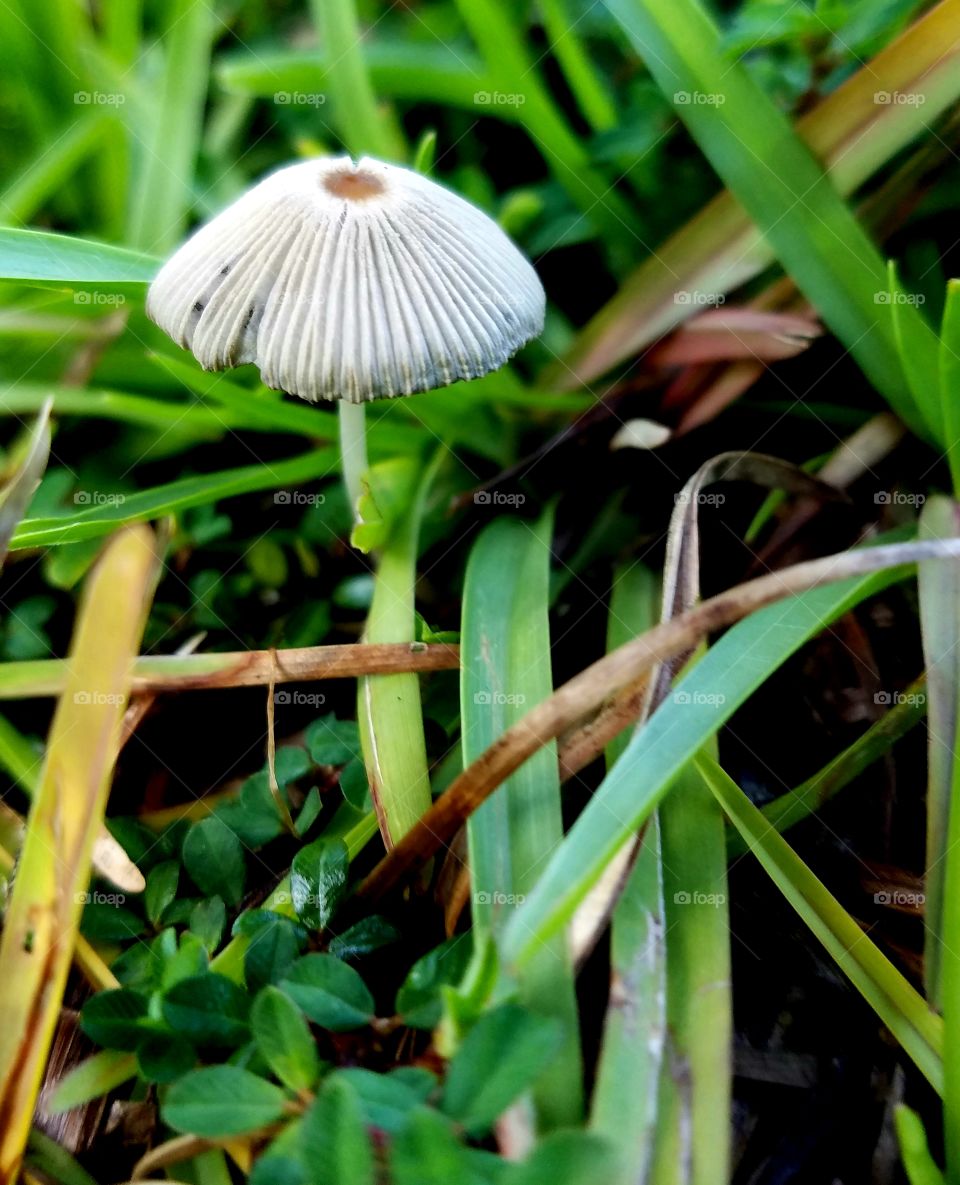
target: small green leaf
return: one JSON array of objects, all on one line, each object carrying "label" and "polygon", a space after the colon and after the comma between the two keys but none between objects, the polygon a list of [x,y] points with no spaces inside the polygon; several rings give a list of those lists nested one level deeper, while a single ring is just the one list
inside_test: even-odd
[{"label": "small green leaf", "polygon": [[311,768],[311,760],[304,748],[294,745],[284,745],[276,750],[275,757],[275,773],[278,785],[284,786],[304,776]]},{"label": "small green leaf", "polygon": [[[146,928],[144,920],[131,910],[120,905],[102,901],[92,901],[85,905],[81,920],[81,931],[84,936],[96,941],[128,941],[143,934]],[[114,894],[119,898],[123,894]]]},{"label": "small green leaf", "polygon": [[268,910],[255,910],[241,915],[234,928],[234,933],[248,935],[250,940],[244,956],[244,976],[248,988],[254,993],[265,984],[277,982],[307,946],[307,931],[297,922]]},{"label": "small green leaf", "polygon": [[219,945],[226,922],[226,909],[222,898],[215,896],[199,901],[192,907],[189,917],[189,929],[200,941],[209,954],[213,953]]},{"label": "small green leaf", "polygon": [[442,1011],[442,986],[460,983],[470,961],[472,945],[468,936],[456,936],[427,953],[414,964],[396,995],[395,1011],[402,1017],[405,1024],[415,1028],[432,1029],[439,1023]]},{"label": "small green leaf", "polygon": [[403,1129],[411,1112],[425,1102],[437,1086],[437,1079],[428,1071],[414,1067],[403,1067],[385,1074],[358,1067],[337,1071],[335,1077],[347,1080],[356,1092],[367,1124],[393,1135]]},{"label": "small green leaf", "polygon": [[159,986],[164,993],[181,981],[204,974],[207,970],[209,961],[206,950],[198,936],[188,931],[181,933],[178,944],[175,932],[171,929],[164,932],[162,943],[157,943],[159,956],[162,961]]},{"label": "small green leaf", "polygon": [[169,1083],[181,1077],[193,1068],[197,1060],[194,1048],[185,1038],[166,1033],[147,1035],[137,1047],[137,1060],[141,1075],[148,1081],[160,1083]]},{"label": "small green leaf", "polygon": [[368,778],[363,762],[358,758],[353,758],[343,768],[340,775],[339,784],[345,800],[359,811],[368,812],[371,808],[372,800]]},{"label": "small green leaf", "polygon": [[312,1034],[302,1012],[290,998],[277,988],[267,985],[254,1000],[250,1015],[251,1031],[260,1051],[270,1067],[283,1084],[296,1091],[310,1090],[319,1077],[320,1064]]},{"label": "small green leaf", "polygon": [[339,1075],[335,1075],[325,1081],[316,1099],[302,1118],[301,1143],[306,1163],[323,1167],[323,1185],[373,1185],[375,1178],[374,1154],[364,1122],[359,1099],[350,1084]]},{"label": "small green leaf", "polygon": [[360,754],[359,730],[355,721],[340,721],[331,713],[312,723],[306,730],[306,742],[312,759],[316,765],[344,765]]},{"label": "small green leaf", "polygon": [[328,954],[312,953],[301,958],[290,967],[279,985],[302,1009],[311,1021],[333,1031],[345,1031],[363,1026],[371,1021],[374,1015],[374,1000],[359,974],[353,968]]},{"label": "small green leaf", "polygon": [[155,865],[147,875],[144,896],[145,911],[148,919],[154,927],[159,926],[165,910],[175,898],[179,880],[180,865],[176,860],[168,860]]},{"label": "small green leaf", "polygon": [[341,934],[332,938],[328,945],[328,952],[341,960],[358,959],[399,941],[401,937],[400,932],[384,918],[379,915],[370,915],[357,922]]},{"label": "small green leaf", "polygon": [[207,973],[180,980],[163,996],[162,1007],[163,1017],[173,1030],[200,1045],[234,1046],[248,1038],[248,1025],[249,999],[245,991],[226,977],[213,973]]},{"label": "small green leaf", "polygon": [[314,785],[307,794],[302,807],[296,819],[295,828],[298,836],[305,836],[321,813],[323,803],[318,790]]},{"label": "small green leaf", "polygon": [[406,1123],[390,1143],[391,1182],[395,1185],[448,1185],[452,1182],[470,1182],[474,1177],[466,1150],[456,1137],[448,1120],[431,1108],[419,1107],[411,1112]]},{"label": "small green leaf", "polygon": [[245,867],[243,847],[235,832],[217,816],[213,815],[194,824],[188,833],[183,845],[183,859],[185,867],[196,885],[209,896],[218,895],[229,905],[237,906],[242,898],[245,879]]},{"label": "small green leaf", "polygon": [[349,853],[342,839],[329,840],[321,838],[300,850],[294,858],[291,866],[290,885],[292,901],[299,920],[310,929],[323,930],[343,896],[349,871]]},{"label": "small green leaf", "polygon": [[502,1112],[542,1073],[558,1051],[562,1037],[559,1022],[533,1014],[514,1004],[504,1004],[485,1014],[468,1034],[450,1065],[443,1095],[443,1109],[461,1124],[473,1136],[489,1129]]},{"label": "small green leaf", "polygon": [[89,999],[82,1009],[80,1022],[82,1030],[95,1042],[108,1048],[123,1050],[134,1050],[143,1038],[148,1021],[148,1001],[143,995],[125,988],[103,991]]},{"label": "small green leaf", "polygon": [[284,1112],[285,1096],[280,1088],[245,1070],[227,1064],[192,1071],[171,1086],[162,1107],[163,1120],[176,1131],[216,1139],[250,1132],[276,1122]]}]

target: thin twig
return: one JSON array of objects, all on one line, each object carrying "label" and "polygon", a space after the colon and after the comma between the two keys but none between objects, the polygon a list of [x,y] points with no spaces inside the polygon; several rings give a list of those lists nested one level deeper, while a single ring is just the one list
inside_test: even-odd
[{"label": "thin twig", "polygon": [[598,708],[614,692],[637,680],[657,665],[694,647],[703,637],[783,598],[826,584],[922,560],[960,556],[960,538],[885,545],[831,555],[759,577],[706,600],[691,611],[664,622],[595,662],[526,714],[468,767],[363,881],[357,895],[366,901],[377,900],[450,841],[464,821],[497,787],[542,746]]}]

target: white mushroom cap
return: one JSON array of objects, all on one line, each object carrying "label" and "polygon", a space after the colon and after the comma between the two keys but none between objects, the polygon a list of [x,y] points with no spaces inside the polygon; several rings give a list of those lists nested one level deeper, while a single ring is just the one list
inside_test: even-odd
[{"label": "white mushroom cap", "polygon": [[354,402],[427,390],[493,371],[542,330],[546,297],[534,269],[493,220],[462,198],[413,171],[369,158],[323,157],[275,171],[196,232],[162,268],[148,290],[147,314],[209,371],[254,362],[266,384],[312,401],[341,398]]}]

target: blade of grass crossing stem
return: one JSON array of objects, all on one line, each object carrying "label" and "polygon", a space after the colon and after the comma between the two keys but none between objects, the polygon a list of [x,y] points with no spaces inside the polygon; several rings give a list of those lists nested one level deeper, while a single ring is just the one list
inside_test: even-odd
[{"label": "blade of grass crossing stem", "polygon": [[17,1176],[39,1086],[57,1019],[90,872],[92,847],[103,818],[134,656],[138,651],[157,564],[152,533],[144,527],[123,531],[110,543],[88,581],[74,632],[67,683],[52,722],[40,786],[34,799],[0,943],[0,959],[6,972],[0,984],[0,1014],[5,1018],[0,1033],[0,1185],[9,1185]]},{"label": "blade of grass crossing stem", "polygon": [[152,108],[153,122],[140,137],[144,144],[134,178],[128,238],[132,246],[165,253],[177,243],[185,228],[201,135],[212,39],[223,26],[212,5],[203,0],[174,0],[163,8],[167,18],[163,41],[164,61],[160,101]]},{"label": "blade of grass crossing stem", "polygon": [[634,737],[544,868],[534,890],[506,925],[500,946],[507,964],[522,964],[541,943],[562,929],[625,840],[647,819],[682,768],[744,701],[806,641],[866,598],[907,575],[902,566],[815,589],[760,610],[731,628],[680,681],[672,698],[662,704]]},{"label": "blade of grass crossing stem", "polygon": [[[657,1085],[665,1037],[666,961],[663,885],[658,814],[653,814],[611,920],[611,981],[601,1049],[590,1113],[590,1128],[611,1141],[619,1154],[619,1172],[615,1185],[632,1185],[645,1179],[657,1117]],[[637,564],[616,571],[612,587],[607,635],[608,652],[643,632],[657,621],[659,601],[654,573]],[[611,768],[625,747],[629,737],[624,732],[607,746],[607,766]]]},{"label": "blade of grass crossing stem", "polygon": [[945,1066],[941,1059],[944,1046],[945,1027],[920,996],[779,834],[770,828],[760,812],[718,764],[701,754],[694,763],[731,823],[742,833],[750,848],[785,897],[935,1089],[942,1090]]},{"label": "blade of grass crossing stem", "polygon": [[[419,679],[415,673],[368,676],[358,681],[358,719],[366,771],[385,846],[389,848],[401,838],[430,806],[431,798]],[[414,599],[420,528],[427,496],[441,458],[441,453],[418,474],[419,458],[407,458],[410,494],[408,507],[396,514],[388,536],[378,555],[374,589],[363,638],[367,643],[411,641],[415,630]]]},{"label": "blade of grass crossing stem", "polygon": [[[476,540],[468,560],[463,600],[461,688],[462,749],[465,764],[473,761],[509,726],[552,692],[548,606],[552,512],[533,524],[504,516],[489,525]],[[467,827],[473,924],[482,933],[499,934],[507,917],[535,884],[544,863],[562,838],[560,787],[555,743],[545,746],[472,815]],[[560,1054],[533,1088],[541,1128],[550,1128],[577,1123],[582,1110],[582,1078],[573,972],[563,933],[541,946],[518,978],[521,998],[534,1010],[560,1019],[566,1034]]]},{"label": "blade of grass crossing stem", "polygon": [[[947,954],[944,931],[945,884],[950,862],[948,835],[956,788],[954,767],[960,709],[960,565],[947,561],[930,561],[919,566],[918,583],[922,643],[927,674],[928,750],[927,773],[927,826],[924,888],[925,896],[924,984],[927,996],[935,1008],[941,1004],[941,969]],[[940,538],[954,536],[960,528],[960,509],[947,497],[934,497],[923,506],[918,531],[921,538]]]},{"label": "blade of grass crossing stem", "polygon": [[[675,108],[708,160],[766,237],[782,264],[876,387],[911,428],[936,441],[940,436],[940,417],[932,423],[917,406],[903,372],[897,338],[886,297],[888,286],[885,262],[806,145],[742,64],[732,63],[722,54],[719,31],[697,0],[605,0],[665,95],[673,98]],[[901,332],[908,334],[912,348],[933,353],[937,339],[914,305],[901,307]]]}]

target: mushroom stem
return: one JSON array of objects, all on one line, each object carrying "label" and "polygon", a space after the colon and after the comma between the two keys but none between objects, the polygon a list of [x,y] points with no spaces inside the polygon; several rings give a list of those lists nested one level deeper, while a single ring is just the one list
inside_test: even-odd
[{"label": "mushroom stem", "polygon": [[355,521],[359,521],[357,503],[361,493],[361,479],[368,468],[365,419],[365,407],[363,403],[353,403],[343,399],[338,402],[339,420],[339,432],[342,470],[344,482],[349,503]]}]

